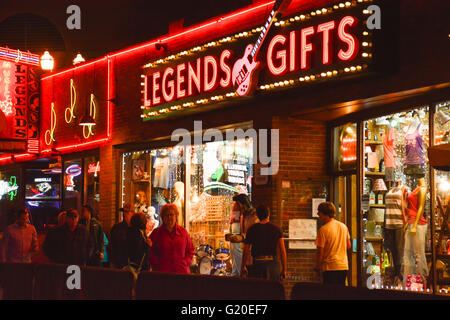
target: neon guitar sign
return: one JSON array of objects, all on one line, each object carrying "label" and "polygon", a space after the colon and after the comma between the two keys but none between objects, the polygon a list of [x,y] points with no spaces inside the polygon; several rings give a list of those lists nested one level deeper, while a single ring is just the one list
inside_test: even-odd
[{"label": "neon guitar sign", "polygon": [[251,94],[255,88],[258,71],[260,64],[256,59],[259,50],[271,26],[278,11],[282,11],[288,7],[291,1],[292,0],[277,0],[255,44],[256,45],[248,44],[245,50],[244,56],[236,61],[233,67],[232,76],[233,85],[237,87],[236,91],[238,95],[243,96]]},{"label": "neon guitar sign", "polygon": [[143,98],[141,108],[144,112],[141,116],[145,121],[161,117],[187,109],[228,101],[237,97],[252,96],[255,91],[262,92],[287,88],[349,77],[360,72],[377,72],[372,63],[373,39],[363,22],[366,17],[364,11],[366,5],[358,3],[336,8],[332,7],[322,9],[320,17],[316,17],[317,10],[307,14],[292,15],[288,9],[291,0],[277,0],[264,19],[263,25],[221,38],[178,53],[174,53],[145,65],[141,82]]}]

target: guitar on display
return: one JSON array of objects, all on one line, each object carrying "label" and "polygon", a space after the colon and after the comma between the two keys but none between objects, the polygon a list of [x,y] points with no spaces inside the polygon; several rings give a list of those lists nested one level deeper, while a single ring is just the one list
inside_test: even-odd
[{"label": "guitar on display", "polygon": [[243,96],[251,94],[257,82],[257,75],[259,70],[260,62],[256,61],[256,57],[277,13],[282,12],[287,8],[292,0],[277,0],[274,5],[268,18],[264,25],[255,45],[251,44],[247,45],[243,57],[235,62],[232,72],[232,77],[233,85],[237,87],[236,91],[239,96]]}]

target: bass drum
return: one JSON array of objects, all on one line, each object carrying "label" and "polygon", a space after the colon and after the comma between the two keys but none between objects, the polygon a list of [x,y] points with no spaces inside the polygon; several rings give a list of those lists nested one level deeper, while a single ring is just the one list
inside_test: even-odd
[{"label": "bass drum", "polygon": [[203,256],[200,261],[199,264],[199,273],[202,274],[208,275],[211,273],[212,267],[212,258],[208,256]]},{"label": "bass drum", "polygon": [[226,275],[226,262],[225,262],[221,260],[215,259],[216,260],[212,260],[212,265],[210,273],[212,275],[217,275],[221,276]]},{"label": "bass drum", "polygon": [[226,260],[230,257],[230,253],[229,249],[225,248],[218,248],[220,249],[216,249],[215,254],[215,258],[219,260]]},{"label": "bass drum", "polygon": [[202,244],[197,248],[196,255],[201,258],[207,256],[212,256],[214,251],[212,247],[211,247],[207,244]]},{"label": "bass drum", "polygon": [[220,276],[226,276],[226,271],[223,269],[213,269],[212,268],[211,275]]}]

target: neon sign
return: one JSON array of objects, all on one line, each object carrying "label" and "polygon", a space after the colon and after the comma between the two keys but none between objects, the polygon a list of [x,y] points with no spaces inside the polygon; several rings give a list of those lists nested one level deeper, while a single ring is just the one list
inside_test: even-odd
[{"label": "neon sign", "polygon": [[53,142],[55,142],[54,134],[56,126],[56,114],[54,106],[54,104],[52,101],[51,106],[51,122],[50,129],[46,130],[44,139],[46,144],[49,145]]},{"label": "neon sign", "polygon": [[1,47],[0,48],[0,59],[10,61],[15,63],[19,63],[26,64],[34,66],[39,66],[40,62],[40,59],[38,55],[27,52],[23,52],[19,50],[15,50],[7,48]]},{"label": "neon sign", "polygon": [[0,180],[0,200],[4,195],[8,194],[9,196],[10,201],[12,201],[17,195],[18,189],[17,180],[16,176],[11,176],[9,181]]},{"label": "neon sign", "polygon": [[73,179],[78,176],[82,173],[82,171],[81,167],[77,164],[73,164],[73,165],[68,166],[65,171],[66,176],[65,177],[64,183],[67,191],[73,191],[75,186],[74,181]]},{"label": "neon sign", "polygon": [[[95,98],[94,94],[91,94],[90,97],[89,114],[95,121],[96,113],[96,107]],[[93,130],[93,125],[86,125],[84,126],[83,127],[83,137],[86,139],[94,135]]]},{"label": "neon sign", "polygon": [[76,102],[76,90],[75,88],[73,79],[70,79],[70,107],[67,107],[65,110],[65,119],[66,123],[70,123],[72,120],[76,118],[75,113],[74,115],[74,110]]},{"label": "neon sign", "polygon": [[97,173],[100,172],[100,164],[99,160],[96,164],[92,163],[88,165],[88,173],[91,174],[95,174],[93,175],[97,176]]},{"label": "neon sign", "polygon": [[[156,118],[185,109],[232,99],[258,91],[262,93],[272,90],[278,90],[295,86],[303,86],[313,82],[328,81],[335,78],[349,76],[366,70],[371,71],[372,47],[372,34],[363,23],[366,19],[365,3],[360,2],[351,2],[342,6],[333,6],[308,13],[284,17],[273,24],[273,17],[276,13],[276,7],[272,10],[264,26],[257,27],[166,56],[145,65],[141,83],[143,96],[142,115],[144,121]],[[260,46],[264,40],[266,47]],[[257,55],[260,49],[265,51]]]},{"label": "neon sign", "polygon": [[6,118],[7,123],[6,130],[0,133],[0,138],[13,139],[27,139],[27,78],[28,70],[27,66],[12,63],[12,62],[0,60],[0,110]]}]

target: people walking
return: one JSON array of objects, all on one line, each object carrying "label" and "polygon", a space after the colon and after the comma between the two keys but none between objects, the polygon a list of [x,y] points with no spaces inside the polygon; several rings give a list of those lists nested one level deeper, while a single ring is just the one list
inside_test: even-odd
[{"label": "people walking", "polygon": [[51,236],[47,236],[44,242],[43,247],[44,254],[49,258],[51,262],[65,264],[72,264],[81,266],[85,266],[88,262],[90,245],[91,246],[89,233],[84,225],[78,223],[79,221],[79,213],[74,209],[68,209],[66,213],[65,223],[61,226],[57,227],[51,234]]},{"label": "people walking", "polygon": [[94,214],[93,208],[88,205],[83,205],[82,215],[80,221],[87,229],[89,233],[91,247],[90,245],[88,256],[88,261],[87,265],[92,266],[101,266],[101,262],[104,257],[104,240],[103,229],[101,224],[96,218]]},{"label": "people walking", "polygon": [[177,224],[177,218],[179,213],[176,205],[172,204],[166,204],[161,209],[160,215],[162,219],[163,223],[160,227],[154,229],[150,236],[152,244],[150,251],[150,263],[153,271],[189,274],[190,272],[190,266],[194,253],[194,248],[190,237],[186,229]]},{"label": "people walking", "polygon": [[3,235],[0,261],[5,262],[32,263],[31,254],[38,251],[39,244],[38,243],[37,233],[35,227],[29,224],[29,214],[27,209],[22,209],[17,212],[15,222],[7,227]]},{"label": "people walking", "polygon": [[[287,259],[284,242],[280,228],[269,222],[270,214],[269,210],[265,205],[261,205],[256,208],[256,213],[259,219],[259,223],[253,224],[248,230],[244,241],[243,262],[251,254],[254,263],[250,265],[242,264],[241,269],[241,275],[245,276],[248,272],[248,277],[275,280],[286,279]],[[278,258],[281,260],[281,270],[280,270]],[[280,254],[280,257],[277,256],[277,249]]]},{"label": "people walking", "polygon": [[345,224],[335,220],[336,209],[333,203],[329,202],[324,202],[318,205],[318,209],[319,221],[325,224],[319,229],[316,240],[317,252],[317,262],[315,270],[317,272],[322,272],[323,280],[323,284],[334,284],[345,285],[345,283],[348,271],[348,261],[347,250],[351,250],[351,245],[349,231]]},{"label": "people walking", "polygon": [[127,237],[127,231],[131,223],[131,218],[134,213],[131,209],[131,204],[125,204],[120,210],[122,213],[122,221],[114,225],[111,230],[110,237],[109,247],[110,265],[111,267],[121,269],[128,264],[128,257],[126,241]]}]

